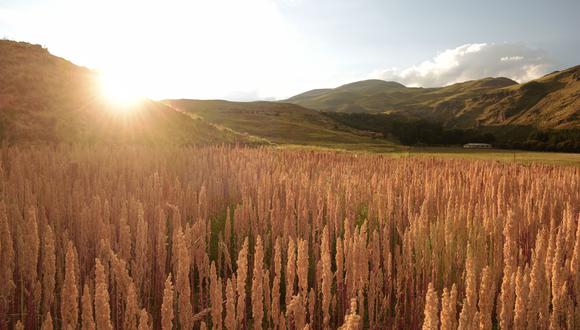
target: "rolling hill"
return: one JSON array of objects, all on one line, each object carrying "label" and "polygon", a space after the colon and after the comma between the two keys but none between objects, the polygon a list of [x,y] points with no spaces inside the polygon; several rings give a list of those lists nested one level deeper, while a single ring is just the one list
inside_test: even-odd
[{"label": "rolling hill", "polygon": [[549,74],[541,78],[525,83],[498,90],[472,99],[467,102],[463,111],[477,118],[480,124],[489,125],[533,126],[544,129],[580,129],[580,65],[569,69]]},{"label": "rolling hill", "polygon": [[179,100],[167,100],[163,102],[193,116],[198,116],[216,125],[230,129],[235,132],[276,144],[312,145],[326,147],[336,147],[349,149],[374,148],[391,148],[393,144],[370,133],[354,129],[341,124],[322,113],[293,104],[261,101],[257,102],[233,102],[218,100],[194,100],[183,99]]},{"label": "rolling hill", "polygon": [[[374,150],[388,150],[407,140],[427,144],[459,144],[457,136],[469,140],[491,134],[507,147],[531,146],[536,147],[558,146],[559,150],[578,150],[577,136],[580,131],[580,66],[553,73],[522,85],[506,78],[488,78],[437,88],[409,88],[398,83],[379,80],[367,80],[344,85],[334,89],[317,89],[295,96],[284,102],[233,102],[214,100],[170,100],[159,102],[144,99],[127,111],[119,112],[117,106],[104,98],[95,72],[52,55],[41,46],[0,39],[0,143],[14,143],[22,141],[51,142],[92,142],[164,144],[194,144],[251,142],[277,144],[310,145],[334,148]],[[443,133],[447,138],[431,139]]]},{"label": "rolling hill", "polygon": [[38,45],[5,40],[0,40],[0,140],[9,143],[24,141],[49,142],[89,142],[104,141],[114,143],[118,142],[191,144],[232,142],[239,138],[230,132],[222,131],[200,119],[194,119],[163,104],[149,100],[143,100],[124,113],[119,112],[115,105],[105,100],[98,85],[98,75],[92,71],[50,54],[47,50]]},{"label": "rolling hill", "polygon": [[507,78],[488,78],[460,83],[438,88],[409,88],[398,83],[379,80],[369,80],[348,84],[332,89],[317,89],[294,96],[284,101],[322,111],[360,113],[375,113],[396,114],[407,118],[428,120],[443,123],[446,127],[469,128],[484,126],[525,126],[543,129],[571,129],[580,128],[580,65],[566,70],[555,72],[524,84],[519,84]]}]

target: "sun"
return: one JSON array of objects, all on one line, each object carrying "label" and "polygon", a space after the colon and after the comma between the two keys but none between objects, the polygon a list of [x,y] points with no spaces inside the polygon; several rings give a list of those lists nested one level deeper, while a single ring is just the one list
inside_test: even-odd
[{"label": "sun", "polygon": [[102,95],[106,102],[110,103],[116,111],[122,112],[129,111],[144,100],[144,98],[137,88],[139,82],[132,81],[125,76],[108,73],[99,73],[99,82]]}]

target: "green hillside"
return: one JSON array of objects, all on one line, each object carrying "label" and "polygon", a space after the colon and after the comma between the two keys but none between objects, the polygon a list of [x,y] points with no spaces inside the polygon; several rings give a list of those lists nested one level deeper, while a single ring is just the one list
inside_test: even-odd
[{"label": "green hillside", "polygon": [[379,80],[367,80],[344,85],[334,89],[317,89],[295,96],[284,102],[243,102],[184,100],[153,101],[143,99],[127,111],[118,111],[118,107],[103,97],[96,73],[53,55],[39,45],[3,40],[0,44],[0,142],[5,143],[24,141],[63,142],[95,142],[164,144],[196,144],[250,142],[364,150],[389,150],[400,143],[408,145],[456,145],[474,140],[496,142],[498,146],[544,150],[577,150],[580,127],[580,66],[553,73],[525,84],[519,84],[507,78],[488,78],[460,83],[440,88],[408,88],[398,83]]},{"label": "green hillside", "polygon": [[217,100],[168,100],[164,103],[194,116],[200,117],[214,124],[230,129],[235,132],[276,144],[288,144],[309,145],[352,149],[373,148],[389,148],[393,146],[391,142],[376,137],[376,134],[360,131],[340,124],[322,113],[292,104],[272,102],[233,102]]},{"label": "green hillside", "polygon": [[412,119],[423,119],[442,123],[447,127],[470,128],[482,126],[528,126],[543,129],[572,129],[580,127],[580,65],[560,72],[556,72],[536,80],[523,84],[519,84],[507,78],[488,78],[460,83],[438,88],[409,88],[397,83],[378,80],[369,80],[348,84],[332,89],[321,89],[299,94],[285,101],[316,110],[334,112],[395,114]]},{"label": "green hillside", "polygon": [[480,125],[499,125],[532,126],[544,129],[580,129],[580,65],[569,69],[553,73],[527,83],[513,86],[495,91],[470,100],[465,106],[465,111],[469,110],[476,115]]},{"label": "green hillside", "polygon": [[65,142],[94,142],[98,141],[113,142],[162,143],[193,144],[206,143],[234,142],[238,137],[228,132],[221,131],[200,119],[195,120],[188,116],[160,103],[144,99],[127,111],[119,112],[116,106],[105,100],[98,85],[98,77],[94,72],[52,55],[45,49],[38,45],[4,40],[0,40],[0,140],[9,143],[24,141]]}]

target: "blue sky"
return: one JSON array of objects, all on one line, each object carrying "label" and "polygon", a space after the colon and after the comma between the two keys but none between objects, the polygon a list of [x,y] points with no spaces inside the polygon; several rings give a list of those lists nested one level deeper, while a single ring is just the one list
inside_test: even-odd
[{"label": "blue sky", "polygon": [[196,98],[261,99],[284,98],[312,88],[331,87],[352,81],[371,78],[394,80],[413,86],[436,86],[488,76],[506,76],[519,81],[526,81],[551,71],[580,64],[580,1],[498,0],[485,1],[305,0],[169,0],[165,1],[109,0],[0,0],[0,37],[42,44],[54,54],[105,73],[125,86],[131,85],[140,93],[155,98],[183,97]]}]

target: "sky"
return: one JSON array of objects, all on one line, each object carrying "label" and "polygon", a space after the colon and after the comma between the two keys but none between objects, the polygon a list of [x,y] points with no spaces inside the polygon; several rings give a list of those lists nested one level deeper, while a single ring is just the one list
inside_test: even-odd
[{"label": "sky", "polygon": [[48,48],[51,53],[100,72],[121,87],[154,99],[173,98],[226,99],[232,100],[283,99],[311,89],[335,87],[348,82],[374,78],[397,81],[409,86],[434,87],[491,76],[504,76],[523,82],[553,71],[580,64],[580,1],[576,0],[456,0],[164,0],[0,0],[0,37],[40,44]]}]

